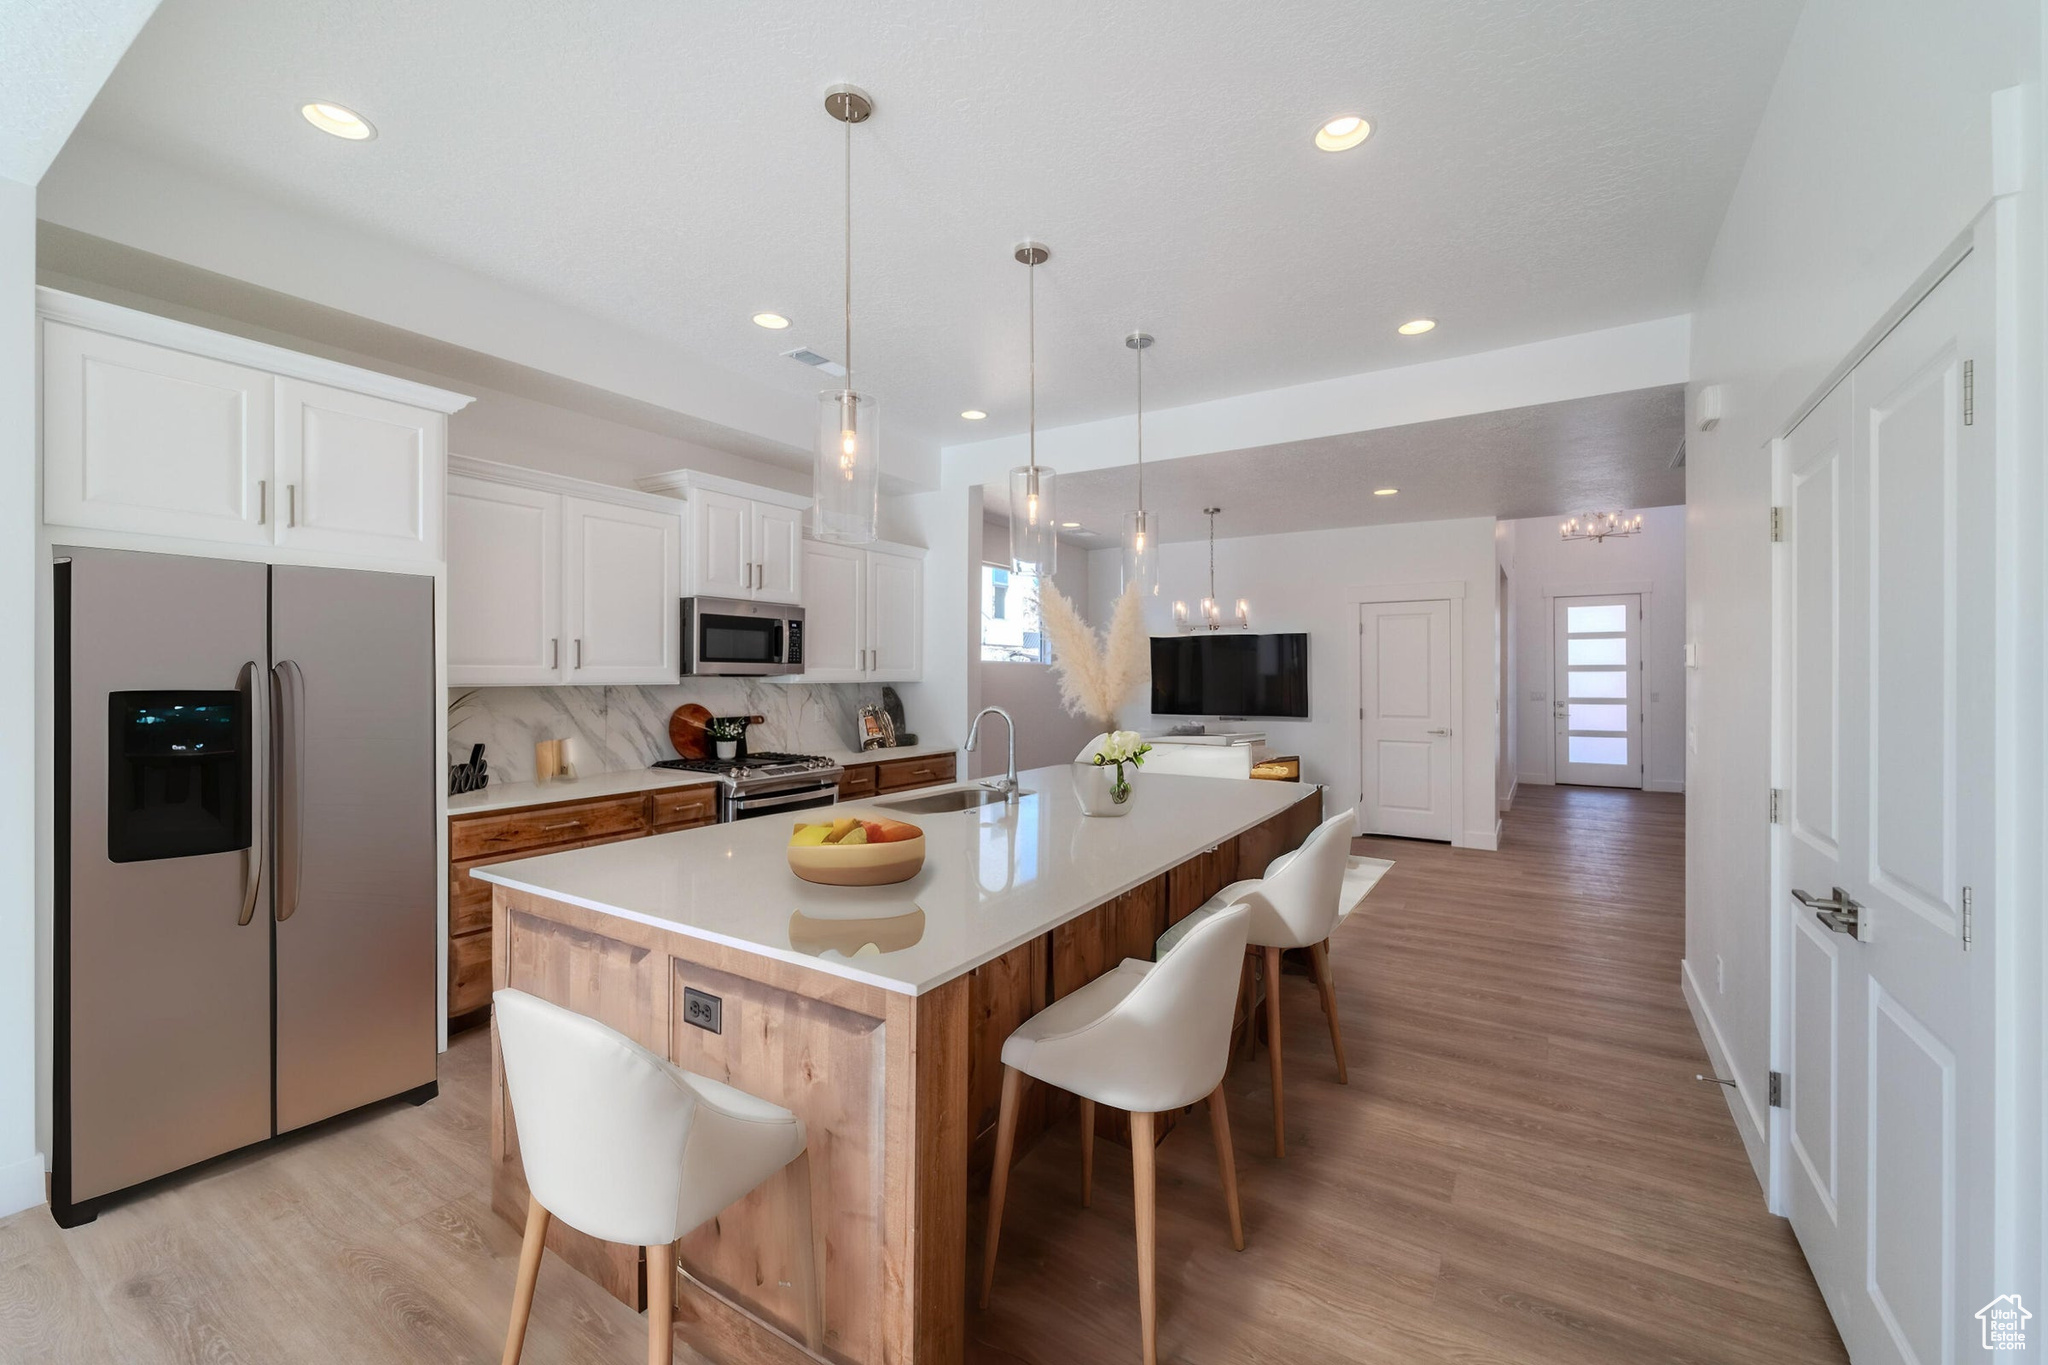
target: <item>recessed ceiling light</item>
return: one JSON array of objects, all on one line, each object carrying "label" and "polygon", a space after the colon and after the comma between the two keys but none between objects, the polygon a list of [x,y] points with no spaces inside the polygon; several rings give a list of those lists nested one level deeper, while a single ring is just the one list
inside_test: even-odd
[{"label": "recessed ceiling light", "polygon": [[1380,488],[1373,490],[1374,496],[1380,497],[1384,497],[1396,495],[1399,491],[1397,488],[1387,487],[1389,488]]},{"label": "recessed ceiling light", "polygon": [[1365,118],[1355,115],[1347,115],[1329,120],[1315,133],[1315,144],[1319,149],[1329,152],[1336,152],[1350,149],[1360,144],[1370,136],[1372,129],[1371,125]]},{"label": "recessed ceiling light", "polygon": [[1081,523],[1074,521],[1060,522],[1061,529],[1080,529]]},{"label": "recessed ceiling light", "polygon": [[365,118],[347,107],[332,103],[315,101],[303,105],[301,111],[303,117],[315,127],[334,136],[348,140],[368,140],[376,137],[375,129]]},{"label": "recessed ceiling light", "polygon": [[1401,324],[1396,330],[1402,335],[1412,336],[1426,333],[1434,329],[1437,325],[1436,319],[1427,318],[1419,318]]},{"label": "recessed ceiling light", "polygon": [[986,412],[976,409],[969,409],[961,412],[960,416],[965,420],[974,421],[984,420],[987,416]]},{"label": "recessed ceiling light", "polygon": [[753,315],[752,320],[755,324],[764,328],[775,330],[787,329],[790,325],[790,320],[785,316],[771,312],[761,312]]}]

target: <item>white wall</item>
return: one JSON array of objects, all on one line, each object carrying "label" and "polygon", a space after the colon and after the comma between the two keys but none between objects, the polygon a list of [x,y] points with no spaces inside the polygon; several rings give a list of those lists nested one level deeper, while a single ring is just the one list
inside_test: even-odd
[{"label": "white wall", "polygon": [[[1463,807],[1457,843],[1488,849],[1496,847],[1494,591],[1497,548],[1492,517],[1216,540],[1216,589],[1221,600],[1249,599],[1253,629],[1268,632],[1307,631],[1310,637],[1310,719],[1257,721],[1275,752],[1301,756],[1304,780],[1326,784],[1332,811],[1356,802],[1360,791],[1358,700],[1358,589],[1452,582],[1463,584],[1463,709],[1455,727],[1461,731]],[[1172,631],[1171,603],[1178,598],[1193,605],[1207,594],[1207,543],[1169,543],[1161,547],[1161,592],[1146,621],[1154,634]],[[1119,579],[1116,550],[1097,550],[1091,560],[1095,573],[1092,619],[1103,619]],[[1131,729],[1160,730],[1169,724],[1142,700],[1123,720]]]},{"label": "white wall", "polygon": [[1495,525],[1496,566],[1501,579],[1499,586],[1506,598],[1504,619],[1497,619],[1496,626],[1502,635],[1496,644],[1502,655],[1498,681],[1501,690],[1496,699],[1496,735],[1497,767],[1495,781],[1498,808],[1503,812],[1510,809],[1516,793],[1521,725],[1518,698],[1523,692],[1516,642],[1519,619],[1514,594],[1519,585],[1517,522],[1497,521]]},{"label": "white wall", "polygon": [[1683,659],[1685,620],[1685,507],[1639,509],[1646,529],[1638,536],[1598,543],[1561,541],[1556,518],[1525,519],[1514,523],[1517,683],[1517,777],[1520,782],[1546,784],[1554,781],[1554,686],[1552,597],[1602,592],[1643,590],[1646,598],[1642,640],[1645,666],[1645,790],[1671,792],[1684,791],[1686,718]]},{"label": "white wall", "polygon": [[36,1143],[37,1109],[36,767],[33,762],[36,704],[36,655],[24,642],[36,640],[38,464],[35,377],[34,250],[35,190],[12,180],[0,179],[0,637],[15,643],[0,664],[0,710],[12,760],[0,768],[0,1217],[44,1201],[44,1162]]},{"label": "white wall", "polygon": [[[1687,820],[1687,971],[1719,1063],[1731,1067],[1741,1089],[1731,1103],[1760,1174],[1767,1071],[1770,1067],[1771,955],[1766,826],[1770,767],[1769,443],[1826,374],[1992,199],[1992,92],[2040,77],[2039,0],[1991,0],[1963,7],[1904,0],[1808,0],[1704,273],[1694,316],[1692,409],[1701,383],[1725,386],[1727,415],[1713,433],[1689,430],[1687,513],[1688,630],[1701,651],[1686,699],[1699,747],[1689,757]],[[1725,968],[1725,986],[1716,988],[1716,960]],[[2039,825],[2029,834],[2038,859]]]},{"label": "white wall", "polygon": [[[982,677],[979,653],[980,579],[983,533],[982,488],[975,485],[887,499],[882,503],[882,530],[885,539],[928,547],[925,568],[925,656],[921,681],[896,685],[908,723],[924,743],[963,745],[972,716],[981,708]],[[969,757],[962,751],[960,772],[967,773]]]},{"label": "white wall", "polygon": [[[1068,715],[1060,701],[1058,687],[1049,664],[980,662],[981,706],[1001,706],[1017,724],[1017,769],[1071,762],[1083,745],[1102,731],[1093,721]],[[1064,542],[1059,549],[1054,585],[1092,624],[1101,625],[1091,601],[1091,555]],[[1006,757],[998,727],[992,732],[997,742],[984,742],[966,775],[979,778],[1002,773]],[[1008,563],[1008,527],[984,521],[982,553],[986,563]]]}]

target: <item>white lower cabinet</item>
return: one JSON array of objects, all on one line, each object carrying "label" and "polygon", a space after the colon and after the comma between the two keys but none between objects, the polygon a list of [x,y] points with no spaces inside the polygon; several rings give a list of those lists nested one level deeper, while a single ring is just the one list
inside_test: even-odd
[{"label": "white lower cabinet", "polygon": [[922,676],[923,566],[921,552],[872,549],[805,540],[802,547],[805,620],[805,682],[891,682],[916,680]]},{"label": "white lower cabinet", "polygon": [[451,686],[527,686],[673,683],[679,679],[683,511],[675,501],[473,460],[456,459],[448,483],[448,680]]},{"label": "white lower cabinet", "polygon": [[570,496],[564,499],[565,548],[564,597],[568,681],[574,684],[675,682],[680,669],[680,515]]}]

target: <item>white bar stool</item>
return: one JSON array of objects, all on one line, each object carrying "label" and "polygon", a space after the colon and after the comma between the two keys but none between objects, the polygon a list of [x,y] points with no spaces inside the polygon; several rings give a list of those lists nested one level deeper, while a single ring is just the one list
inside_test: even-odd
[{"label": "white bar stool", "polygon": [[[823,1324],[805,1125],[791,1112],[710,1078],[684,1071],[610,1027],[521,991],[497,990],[494,1015],[530,1199],[503,1363],[515,1365],[520,1356],[551,1216],[597,1239],[645,1247],[648,1265],[650,1365],[668,1365],[672,1360],[674,1243],[793,1162],[795,1261],[811,1350],[820,1350]],[[657,1289],[656,1266],[670,1268]]]},{"label": "white bar stool", "polygon": [[[1159,938],[1155,955],[1166,960],[1179,940],[1207,918],[1237,903],[1250,909],[1249,947],[1263,959],[1276,1155],[1285,1156],[1282,1047],[1278,989],[1282,953],[1288,949],[1307,949],[1314,968],[1330,1030],[1340,1084],[1349,1084],[1327,943],[1346,907],[1342,893],[1349,862],[1350,831],[1355,828],[1356,810],[1347,810],[1324,821],[1297,850],[1275,858],[1262,878],[1235,881]],[[1255,1031],[1249,1011],[1250,956],[1246,958],[1241,992],[1247,1001],[1247,1045]]]},{"label": "white bar stool", "polygon": [[1156,964],[1131,959],[1051,1005],[1013,1032],[1003,1046],[1004,1073],[995,1161],[992,1177],[980,1305],[989,1306],[1023,1081],[1027,1075],[1080,1096],[1083,1154],[1083,1203],[1089,1202],[1095,1105],[1099,1103],[1130,1111],[1141,1325],[1144,1365],[1156,1363],[1155,1248],[1156,1244],[1155,1115],[1208,1099],[1233,1247],[1245,1247],[1223,1084],[1227,1064],[1239,965],[1244,958],[1249,911],[1232,907],[1209,917],[1169,958]]}]

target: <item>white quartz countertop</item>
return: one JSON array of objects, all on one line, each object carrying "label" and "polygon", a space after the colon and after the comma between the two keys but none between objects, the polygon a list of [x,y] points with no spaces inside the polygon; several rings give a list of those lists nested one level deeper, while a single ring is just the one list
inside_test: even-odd
[{"label": "white quartz countertop", "polygon": [[[827,809],[707,827],[480,867],[473,875],[500,885],[913,995],[933,989],[1279,813],[1310,792],[1303,784],[1136,773],[1132,810],[1121,818],[1085,818],[1073,793],[1071,769],[1064,765],[1023,773],[1024,796],[1014,808],[998,803],[963,812],[924,814],[894,810],[874,799],[831,809],[875,812],[919,824],[925,832],[926,862],[918,876],[895,886],[841,889],[803,882],[789,870],[785,851],[794,822],[828,819]],[[952,788],[934,787],[901,794],[905,800]]]},{"label": "white quartz countertop", "polygon": [[[596,799],[713,782],[719,780],[708,774],[651,767],[556,779],[550,782],[494,783],[483,790],[448,797],[448,811],[451,816],[493,812],[577,800]],[[831,758],[843,766],[952,753],[955,745],[931,744],[881,749],[862,752],[840,749],[816,750],[818,756]]]}]

